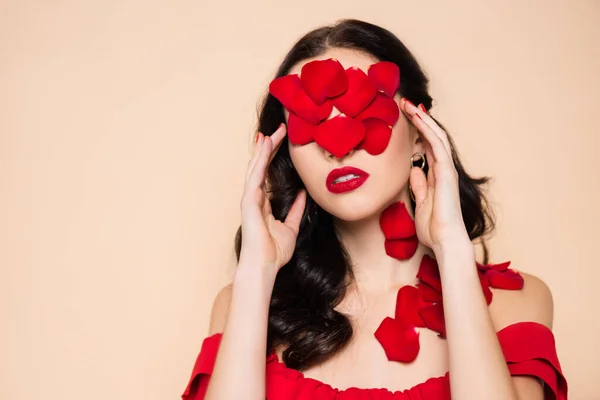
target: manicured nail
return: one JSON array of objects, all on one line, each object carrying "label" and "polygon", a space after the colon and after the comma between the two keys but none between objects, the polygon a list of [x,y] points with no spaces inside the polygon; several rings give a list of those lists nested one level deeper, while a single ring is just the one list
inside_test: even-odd
[{"label": "manicured nail", "polygon": [[421,121],[422,119],[422,117],[417,113],[413,114],[420,119]]},{"label": "manicured nail", "polygon": [[423,112],[427,113],[427,111],[423,105],[424,104],[419,104],[419,106],[418,106]]},{"label": "manicured nail", "polygon": [[406,99],[405,100],[406,102],[412,106],[415,107],[415,106],[410,100]]}]

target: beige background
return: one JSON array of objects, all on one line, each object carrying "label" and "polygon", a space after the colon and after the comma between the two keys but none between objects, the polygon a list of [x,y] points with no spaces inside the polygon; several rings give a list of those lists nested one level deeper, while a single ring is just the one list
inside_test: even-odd
[{"label": "beige background", "polygon": [[177,399],[184,389],[201,341],[207,330],[210,304],[218,289],[227,282],[233,268],[233,236],[239,220],[238,207],[257,103],[281,58],[299,34],[342,17],[360,17],[392,29],[414,51],[432,79],[433,111],[454,135],[469,172],[493,175],[492,197],[497,207],[499,228],[492,241],[493,261],[513,260],[513,266],[542,277],[552,289],[555,301],[555,331],[560,357],[571,386],[571,399],[600,399],[600,318],[597,284],[600,274],[597,260],[600,193],[597,118],[600,101],[600,1],[365,1],[352,5],[350,1],[252,2],[59,0],[53,1],[5,0],[0,2],[0,303],[2,326],[0,334],[0,399]]}]

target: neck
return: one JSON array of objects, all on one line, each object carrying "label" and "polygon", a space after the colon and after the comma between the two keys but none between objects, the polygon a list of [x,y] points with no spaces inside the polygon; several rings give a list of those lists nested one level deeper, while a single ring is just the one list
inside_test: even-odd
[{"label": "neck", "polygon": [[355,289],[363,293],[368,293],[397,290],[399,286],[415,283],[422,255],[431,251],[425,246],[419,243],[416,253],[408,260],[399,260],[387,255],[384,244],[385,240],[379,221],[379,214],[368,219],[351,222],[337,220],[335,224],[340,240],[349,256],[354,276],[350,289]]}]

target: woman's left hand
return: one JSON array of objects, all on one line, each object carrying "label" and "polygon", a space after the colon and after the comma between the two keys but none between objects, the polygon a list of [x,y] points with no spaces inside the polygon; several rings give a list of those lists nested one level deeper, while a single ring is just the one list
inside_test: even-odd
[{"label": "woman's left hand", "polygon": [[418,108],[408,100],[403,98],[400,103],[401,109],[418,130],[424,139],[426,159],[429,167],[427,177],[419,166],[412,167],[410,175],[410,184],[415,197],[415,220],[417,235],[421,242],[432,249],[436,253],[459,243],[471,243],[462,216],[459,189],[458,174],[454,165],[450,144],[446,132],[422,108]]}]

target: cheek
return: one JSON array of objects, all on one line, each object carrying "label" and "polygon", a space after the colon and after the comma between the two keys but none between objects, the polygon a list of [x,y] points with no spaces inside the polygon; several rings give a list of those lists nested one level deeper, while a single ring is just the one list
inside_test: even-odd
[{"label": "cheek", "polygon": [[[415,137],[414,129],[402,115],[398,122],[393,129],[388,148],[386,153],[393,153],[397,157],[404,157],[408,154],[412,155],[414,139]],[[408,155],[407,164],[410,157]]]},{"label": "cheek", "polygon": [[290,157],[298,174],[308,190],[315,186],[314,185],[315,181],[321,180],[319,170],[319,156],[322,151],[315,142],[299,146],[290,144],[289,149]]}]

